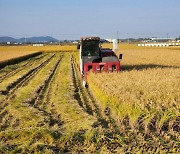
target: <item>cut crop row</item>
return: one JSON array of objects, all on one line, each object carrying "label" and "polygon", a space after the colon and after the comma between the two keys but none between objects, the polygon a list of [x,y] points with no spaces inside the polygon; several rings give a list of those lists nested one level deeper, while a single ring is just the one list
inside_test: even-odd
[{"label": "cut crop row", "polygon": [[[1,83],[2,88],[1,89],[1,94],[6,95],[7,95],[12,91],[19,87],[20,86],[25,82],[28,82],[31,78],[32,77],[45,66],[47,65],[50,60],[54,57],[54,55],[49,58],[45,60],[43,58],[40,62],[40,65],[38,60],[37,63],[35,63],[30,67],[25,70],[24,69],[21,73],[20,71],[19,74],[15,74],[15,75],[11,77],[13,78],[8,79],[5,81]],[[38,67],[37,65],[38,63]]]},{"label": "cut crop row", "polygon": [[1,69],[6,66],[9,65],[11,65],[16,64],[20,62],[28,59],[35,56],[42,54],[42,52],[37,52],[35,53],[34,53],[26,55],[20,57],[14,58],[8,60],[2,61],[0,63],[0,69]]},{"label": "cut crop row", "polygon": [[[25,110],[27,110],[28,104],[29,103],[26,103],[27,100],[33,98],[37,95],[36,92],[38,92],[39,87],[43,86],[43,83],[45,83],[51,73],[51,69],[52,71],[54,68],[55,63],[57,59],[57,58],[53,53],[50,58],[45,61],[35,68],[33,70],[32,74],[29,74],[29,76],[25,76],[27,77],[16,85],[15,89],[9,93],[8,98],[8,108],[12,109],[10,110],[17,108],[14,106],[20,106]],[[32,111],[32,115],[34,111],[36,114],[40,114],[40,119],[43,118],[43,115],[41,115],[39,111],[33,107],[31,107],[27,116],[31,116],[30,115]],[[24,115],[20,115],[19,118],[20,120]],[[37,118],[39,119],[38,116]],[[11,97],[12,96],[14,97]]]},{"label": "cut crop row", "polygon": [[[5,99],[1,100],[1,110],[8,114],[11,118],[12,116],[12,115],[8,110],[9,106],[11,106],[10,102],[12,102],[11,98],[15,97],[15,92],[21,87],[28,83],[28,81],[34,77],[41,69],[47,65],[50,60],[54,57],[54,55],[52,56],[47,60],[42,63],[38,66],[28,72],[29,73],[25,75],[27,76],[22,76],[24,77],[20,79],[22,80],[17,80],[20,82],[16,82],[12,88],[11,86],[11,88],[4,98]],[[14,124],[10,125],[10,122],[11,124],[10,120],[7,120],[3,125],[3,121],[1,124],[2,125],[1,127],[1,131],[9,126],[14,126],[12,125]],[[15,117],[14,122],[15,123],[17,123],[18,118],[17,120]],[[2,119],[6,119],[2,116],[1,117]],[[5,114],[0,114],[3,115]]]},{"label": "cut crop row", "polygon": [[[58,60],[54,67],[55,68],[52,68],[48,75],[42,84],[36,91],[36,93],[34,97],[30,98],[24,102],[29,104],[31,104],[29,105],[33,107],[43,114],[44,119],[45,117],[45,122],[49,124],[50,127],[55,126],[53,125],[58,124],[58,126],[61,126],[62,122],[59,118],[57,114],[56,116],[56,113],[51,112],[47,112],[44,108],[41,108],[41,104],[44,102],[42,102],[45,97],[49,97],[48,92],[46,96],[45,94],[45,91],[48,91],[49,88],[50,90],[51,84],[53,81],[53,79],[56,74],[57,68],[58,68],[63,57],[63,55],[61,55]],[[48,102],[47,102],[45,103],[50,103]]]},{"label": "cut crop row", "polygon": [[[1,109],[2,111],[6,111],[9,116],[11,117],[13,117],[11,113],[9,113],[9,111],[5,108],[8,108],[9,103],[11,99],[11,98],[15,97],[15,94],[14,94],[17,89],[28,83],[28,82],[32,77],[36,75],[36,73],[42,69],[48,62],[49,61],[51,60],[54,55],[47,60],[42,63],[38,66],[31,70],[21,78],[17,80],[17,81],[13,83],[11,87],[9,87],[8,91],[1,101],[0,104]],[[16,126],[17,124],[17,120],[19,120],[15,118],[14,120],[13,120],[15,124],[11,124],[11,126],[10,123],[11,123],[10,120],[5,121],[4,125],[2,121],[1,125],[1,129],[0,130],[3,130],[9,126],[11,127],[12,126]],[[4,117],[0,117],[3,119],[4,119]],[[14,118],[10,118],[12,119]]]},{"label": "cut crop row", "polygon": [[46,57],[46,54],[42,54],[36,57],[33,57],[27,60],[26,60],[14,65],[9,65],[6,67],[0,70],[0,83],[7,79],[8,78],[16,74],[24,69],[26,69],[32,65],[33,65],[34,62],[39,60],[43,58],[45,55]]}]

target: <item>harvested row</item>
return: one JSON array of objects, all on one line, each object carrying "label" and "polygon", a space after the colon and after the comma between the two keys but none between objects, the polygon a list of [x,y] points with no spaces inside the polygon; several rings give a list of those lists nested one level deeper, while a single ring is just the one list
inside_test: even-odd
[{"label": "harvested row", "polygon": [[[42,105],[42,99],[43,101],[44,97],[48,97],[48,94],[47,96],[44,94],[46,90],[47,90],[51,87],[51,83],[53,82],[52,78],[53,79],[56,73],[57,69],[58,68],[63,57],[62,54],[59,58],[59,59],[52,70],[51,71],[49,75],[48,73],[48,77],[45,80],[43,84],[39,87],[40,88],[36,90],[36,95],[33,97],[24,102],[29,104],[43,114],[44,118],[45,116],[46,123],[48,122],[51,127],[55,125],[53,124],[58,124],[58,126],[61,126],[61,120],[58,120],[57,115],[54,113],[53,115],[50,111],[50,113],[45,110],[45,109],[40,107],[41,103]],[[48,102],[47,102],[45,103],[50,103]]]},{"label": "harvested row", "polygon": [[[29,71],[28,75],[24,76],[25,77],[20,79],[23,79],[18,81],[20,82],[15,82],[18,84],[14,84],[14,86],[10,89],[6,95],[2,101],[1,99],[1,108],[2,112],[8,113],[7,114],[8,116],[9,114],[11,118],[12,117],[11,112],[10,114],[8,110],[6,109],[10,107],[11,107],[11,103],[10,102],[14,101],[10,99],[12,99],[16,96],[15,93],[18,89],[21,89],[21,87],[25,86],[39,71],[45,67],[54,56],[53,54],[51,57],[42,63],[41,64],[30,71]],[[12,126],[10,125],[10,121],[9,119],[6,123],[6,126]],[[3,119],[4,119],[6,118],[2,116],[5,116],[3,113],[1,117]],[[4,124],[2,122],[2,126],[1,128],[4,128]],[[15,118],[14,120],[15,124],[17,122]],[[0,129],[2,130],[4,129]]]},{"label": "harvested row", "polygon": [[0,69],[1,69],[6,66],[9,65],[17,64],[18,63],[22,61],[26,60],[32,57],[42,54],[42,52],[36,52],[34,53],[33,53],[26,55],[14,58],[3,61],[0,61]]},{"label": "harvested row", "polygon": [[[2,122],[0,125],[1,130],[0,137],[0,144],[1,142],[0,151],[2,152],[9,151],[13,151],[11,150],[22,152],[22,148],[26,152],[30,150],[39,150],[38,146],[42,146],[35,143],[38,139],[40,143],[43,139],[45,143],[43,146],[46,150],[49,149],[49,152],[53,150],[54,151],[62,151],[52,144],[50,145],[52,139],[57,138],[60,134],[59,130],[57,130],[52,127],[54,122],[53,123],[54,118],[50,115],[44,111],[39,110],[34,106],[29,106],[27,99],[33,97],[32,93],[36,93],[38,88],[44,83],[45,83],[53,76],[55,71],[60,64],[60,60],[59,56],[56,56],[40,71],[29,81],[29,83],[20,88],[16,89],[14,97],[9,100],[9,106],[5,108],[7,112],[4,112],[4,117]],[[11,120],[9,115],[16,115],[15,119]],[[10,120],[7,127],[4,125],[7,121]],[[36,80],[40,77],[43,80]],[[37,85],[37,81],[41,81]],[[40,138],[42,134],[43,138]],[[37,87],[33,86],[36,85]]]},{"label": "harvested row", "polygon": [[[0,97],[4,99],[1,99],[1,101],[0,106],[1,110],[0,117],[1,120],[0,127],[1,130],[5,130],[7,127],[11,126],[13,127],[17,125],[17,121],[16,117],[15,120],[10,112],[6,109],[9,104],[9,100],[13,97],[14,97],[14,92],[24,84],[28,82],[28,80],[34,76],[35,76],[35,75],[37,71],[40,71],[41,67],[39,67],[45,65],[45,63],[46,62],[47,63],[48,61],[45,61],[45,62],[41,63],[44,65],[40,65],[35,69],[31,70],[30,73],[27,74],[13,83],[11,87],[9,86],[8,90],[6,94],[6,96]],[[10,125],[11,122],[15,124]],[[3,118],[3,122],[2,120]]]},{"label": "harvested row", "polygon": [[32,66],[34,62],[39,60],[45,56],[47,56],[46,54],[42,54],[36,57],[30,58],[29,60],[23,61],[19,63],[14,65],[10,65],[0,70],[0,83],[7,79],[8,78],[16,74],[24,69],[25,69],[31,66],[31,64]]},{"label": "harvested row", "polygon": [[28,72],[20,78],[15,81],[16,82],[11,83],[7,89],[7,91],[4,91],[7,93],[1,93],[5,96],[2,97],[2,95],[0,98],[2,98],[0,101],[1,101],[0,106],[1,110],[5,109],[9,104],[9,100],[16,95],[14,94],[17,89],[25,85],[26,84],[28,84],[29,80],[31,80],[41,69],[47,65],[50,60],[55,56],[53,54],[50,58],[44,61],[38,66],[34,68]]},{"label": "harvested row", "polygon": [[[35,63],[31,66],[25,70],[23,70],[17,74],[15,74],[11,77],[7,79],[3,82],[2,81],[0,90],[1,94],[6,95],[13,89],[16,89],[14,88],[18,86],[16,85],[22,85],[18,83],[22,83],[26,81],[27,82],[29,77],[35,75],[36,72],[40,71],[41,67],[42,68],[48,64],[48,62],[52,59],[54,55],[51,56],[51,57],[46,60],[46,58],[44,61],[44,58],[40,61],[41,62],[40,65],[36,66],[36,63]],[[40,62],[39,61],[37,61],[38,63]]]}]

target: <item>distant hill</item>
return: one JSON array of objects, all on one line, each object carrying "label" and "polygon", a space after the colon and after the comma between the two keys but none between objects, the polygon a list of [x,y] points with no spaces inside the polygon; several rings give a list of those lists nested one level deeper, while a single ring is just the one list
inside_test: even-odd
[{"label": "distant hill", "polygon": [[15,39],[11,37],[0,37],[0,42],[16,42],[16,39]]},{"label": "distant hill", "polygon": [[29,37],[25,38],[26,37],[17,39],[15,38],[6,36],[4,37],[0,37],[0,42],[2,43],[11,42],[15,43],[13,42],[19,43],[30,42],[30,43],[45,42],[57,42],[58,40],[52,37],[48,36],[33,37]]}]

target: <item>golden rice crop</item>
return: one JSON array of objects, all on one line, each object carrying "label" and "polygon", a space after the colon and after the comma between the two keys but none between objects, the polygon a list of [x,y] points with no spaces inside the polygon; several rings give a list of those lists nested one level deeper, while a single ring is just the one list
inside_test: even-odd
[{"label": "golden rice crop", "polygon": [[76,51],[76,47],[75,45],[73,46],[67,45],[61,46],[63,45],[53,45],[37,46],[28,45],[26,46],[0,46],[0,61],[4,61],[10,59],[22,56],[36,52],[40,51],[47,52],[64,51]]},{"label": "golden rice crop", "polygon": [[[179,106],[180,98],[180,60],[180,48],[175,48],[171,47],[167,48],[137,47],[137,45],[120,44],[118,53],[123,53],[123,59],[121,65],[122,72],[118,73],[105,73],[97,74],[89,73],[88,79],[90,87],[96,96],[103,102],[105,106],[110,106],[110,107],[118,120],[121,120],[126,117],[130,118],[131,124],[135,125],[140,117],[144,116],[144,122],[148,123],[153,119],[156,114],[160,114],[159,124],[169,119],[178,117],[180,114],[180,104]],[[108,47],[111,45],[106,45],[104,46]]]}]

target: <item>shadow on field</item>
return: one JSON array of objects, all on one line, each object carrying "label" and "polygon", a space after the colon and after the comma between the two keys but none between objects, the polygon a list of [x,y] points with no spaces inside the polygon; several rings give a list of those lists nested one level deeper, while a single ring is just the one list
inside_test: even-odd
[{"label": "shadow on field", "polygon": [[166,68],[180,68],[180,67],[176,66],[171,66],[163,65],[149,64],[141,64],[139,65],[122,65],[121,68],[122,71],[126,71],[137,70],[152,69],[157,68],[163,68],[161,69]]}]

